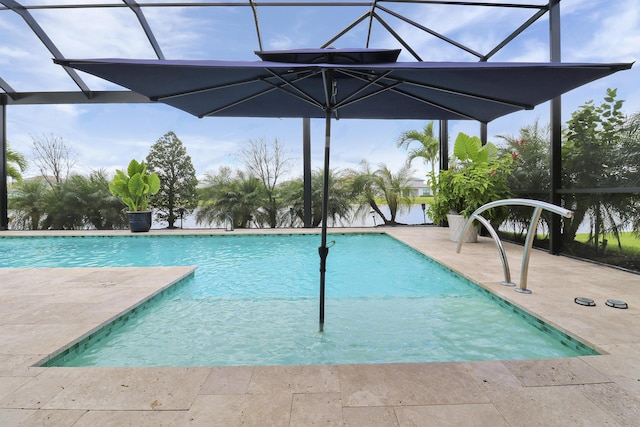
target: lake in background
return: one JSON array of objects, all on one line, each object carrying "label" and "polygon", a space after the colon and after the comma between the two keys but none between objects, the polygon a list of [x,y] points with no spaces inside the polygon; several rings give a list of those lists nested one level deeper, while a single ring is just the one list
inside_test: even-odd
[{"label": "lake in background", "polygon": [[[428,216],[423,213],[422,208],[420,204],[412,205],[411,210],[405,210],[397,215],[396,221],[403,224],[412,225],[427,223],[431,222]],[[329,221],[328,227],[371,227],[383,224],[383,220],[376,213],[371,213],[364,216],[360,216],[350,221],[346,221],[334,223]],[[217,228],[223,228],[223,226],[219,226],[197,225],[195,219],[195,214],[184,217],[182,228],[188,229]],[[154,223],[152,228],[157,229],[167,228],[167,222],[161,223]],[[379,208],[388,218],[389,212],[388,206],[384,205]],[[180,227],[180,218],[175,222],[175,226]]]}]

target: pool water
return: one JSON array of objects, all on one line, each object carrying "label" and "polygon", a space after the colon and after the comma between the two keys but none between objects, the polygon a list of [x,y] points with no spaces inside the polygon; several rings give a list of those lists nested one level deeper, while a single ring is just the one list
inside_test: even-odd
[{"label": "pool water", "polygon": [[9,238],[0,238],[0,257],[3,267],[77,267],[167,265],[198,265],[195,274],[51,361],[48,366],[201,366],[372,363],[483,360],[565,357],[595,353],[590,349],[503,301],[420,253],[384,234],[332,234],[328,239],[336,241],[327,258],[325,332],[318,332],[319,235],[286,235],[160,236]]}]

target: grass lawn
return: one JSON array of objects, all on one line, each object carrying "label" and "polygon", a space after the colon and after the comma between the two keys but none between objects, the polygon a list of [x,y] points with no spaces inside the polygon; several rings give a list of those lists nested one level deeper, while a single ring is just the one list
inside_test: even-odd
[{"label": "grass lawn", "polygon": [[[622,250],[627,253],[640,254],[640,237],[632,232],[622,232],[620,235],[620,239]],[[613,234],[609,234],[604,236],[608,241],[607,250],[620,251],[617,240]],[[589,233],[580,233],[576,235],[575,241],[586,243],[589,238]]]},{"label": "grass lawn", "polygon": [[415,196],[414,203],[419,204],[423,203],[430,204],[433,200],[433,196],[418,196],[420,197],[416,197]]},{"label": "grass lawn", "polygon": [[[420,203],[430,204],[433,200],[433,196],[417,196],[419,197],[414,197],[413,202],[415,204],[422,204]],[[376,203],[381,206],[386,204],[386,200],[383,198],[376,198]]]},{"label": "grass lawn", "polygon": [[[621,250],[618,246],[617,240],[613,234],[608,234],[604,236],[608,241],[607,251],[622,252],[631,255],[640,255],[640,237],[636,234],[632,232],[620,232],[620,239],[622,248]],[[580,243],[587,244],[589,237],[589,233],[578,233],[575,238],[575,241]],[[538,239],[544,239],[548,237],[546,234],[538,233],[537,236]],[[513,234],[512,232],[502,231],[500,233],[508,236]],[[600,242],[604,238],[600,235]],[[593,245],[592,241],[589,245]]]}]

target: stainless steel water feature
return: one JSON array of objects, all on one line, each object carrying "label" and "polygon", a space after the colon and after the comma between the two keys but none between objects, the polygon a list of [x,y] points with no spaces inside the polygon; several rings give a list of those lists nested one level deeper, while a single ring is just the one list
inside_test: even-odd
[{"label": "stainless steel water feature", "polygon": [[540,216],[543,210],[547,210],[551,212],[562,216],[566,218],[572,218],[573,212],[562,207],[538,200],[514,198],[495,201],[485,204],[472,213],[461,232],[457,247],[455,252],[460,253],[463,237],[475,219],[486,227],[498,248],[504,272],[505,279],[500,284],[507,286],[517,286],[511,280],[508,262],[502,243],[497,233],[491,225],[489,221],[480,215],[483,212],[494,207],[507,206],[529,206],[534,208],[524,247],[520,279],[520,286],[515,288],[516,291],[529,294],[531,291],[527,289],[527,277],[530,254],[538,224]]}]

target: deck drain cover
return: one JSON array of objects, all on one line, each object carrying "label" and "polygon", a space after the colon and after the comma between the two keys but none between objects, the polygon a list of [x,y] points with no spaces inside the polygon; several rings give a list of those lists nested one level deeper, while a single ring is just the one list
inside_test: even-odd
[{"label": "deck drain cover", "polygon": [[576,297],[574,300],[575,303],[580,305],[589,306],[594,306],[596,305],[593,299],[582,297]]},{"label": "deck drain cover", "polygon": [[608,299],[605,304],[608,306],[621,309],[627,309],[628,307],[627,303],[623,301],[619,300],[612,299]]}]

